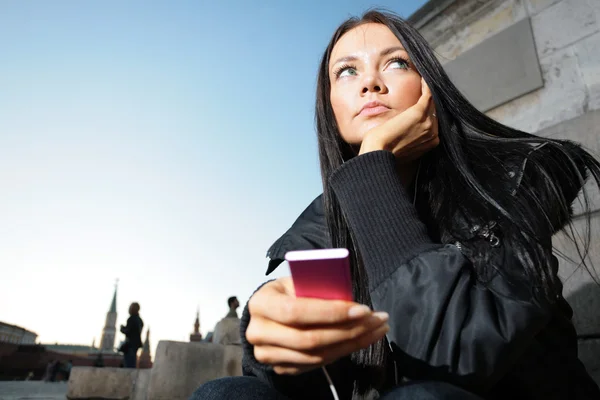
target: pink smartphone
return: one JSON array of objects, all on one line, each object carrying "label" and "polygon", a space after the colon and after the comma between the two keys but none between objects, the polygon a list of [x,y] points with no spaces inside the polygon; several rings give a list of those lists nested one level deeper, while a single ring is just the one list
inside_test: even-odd
[{"label": "pink smartphone", "polygon": [[307,297],[323,299],[330,299],[351,301],[353,300],[349,261],[349,252],[347,249],[339,248],[337,249],[324,249],[314,250],[292,251],[286,253],[285,258],[289,264],[296,294],[297,297]]}]

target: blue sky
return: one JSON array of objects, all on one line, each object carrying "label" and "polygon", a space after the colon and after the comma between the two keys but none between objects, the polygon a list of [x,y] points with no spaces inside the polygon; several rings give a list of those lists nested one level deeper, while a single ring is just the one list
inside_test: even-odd
[{"label": "blue sky", "polygon": [[[265,276],[267,248],[321,190],[313,120],[315,79],[318,61],[334,29],[347,17],[379,5],[407,17],[423,4],[424,0],[382,1],[178,1],[50,1],[5,0],[0,3],[0,217],[0,320],[36,331],[42,342],[90,344],[95,337],[98,344],[115,281],[119,277],[118,324],[125,322],[129,302],[140,301],[142,318],[151,329],[152,346],[162,339],[187,341],[199,305],[203,335],[227,312],[226,298],[236,294],[243,305]],[[274,276],[287,275],[286,267]]]}]

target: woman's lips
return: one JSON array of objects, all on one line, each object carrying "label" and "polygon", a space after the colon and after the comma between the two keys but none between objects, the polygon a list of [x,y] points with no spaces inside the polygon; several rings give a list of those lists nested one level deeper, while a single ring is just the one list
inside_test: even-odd
[{"label": "woman's lips", "polygon": [[375,105],[377,106],[370,107],[366,107],[362,109],[359,115],[364,116],[375,116],[381,114],[390,110],[391,109],[387,107],[382,105]]}]

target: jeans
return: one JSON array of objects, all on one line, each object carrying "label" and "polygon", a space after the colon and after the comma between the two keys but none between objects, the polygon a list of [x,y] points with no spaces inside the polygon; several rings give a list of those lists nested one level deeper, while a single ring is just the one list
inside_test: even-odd
[{"label": "jeans", "polygon": [[[208,382],[199,387],[190,398],[189,400],[229,400],[233,399],[240,400],[289,400],[288,398],[281,395],[265,383],[253,377],[227,377]],[[397,387],[390,392],[383,395],[382,400],[482,400],[478,397],[459,388],[446,383],[433,381],[431,382],[424,382],[412,383]]]},{"label": "jeans", "polygon": [[128,348],[124,354],[124,368],[136,368],[137,360],[137,348]]}]

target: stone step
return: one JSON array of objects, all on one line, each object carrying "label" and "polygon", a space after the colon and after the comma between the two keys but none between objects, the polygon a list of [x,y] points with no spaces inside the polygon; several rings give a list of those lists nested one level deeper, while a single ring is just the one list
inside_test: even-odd
[{"label": "stone step", "polygon": [[157,347],[155,361],[151,374],[147,400],[187,400],[197,387],[206,382],[215,379],[228,376],[237,376],[242,374],[242,346],[230,345],[221,345],[209,343],[185,343],[169,341],[160,341]]},{"label": "stone step", "polygon": [[100,400],[187,400],[197,387],[206,382],[215,379],[228,376],[242,375],[242,350],[240,345],[222,345],[202,342],[194,343],[167,341],[160,341],[157,347],[153,368],[148,369],[99,368],[93,367],[73,367],[68,384],[67,398],[73,400],[93,399]]},{"label": "stone step", "polygon": [[139,369],[83,367],[73,367],[68,384],[67,398],[72,400],[85,399],[126,400],[132,399],[139,400],[145,400],[146,394],[147,384],[150,374],[150,369]]}]

